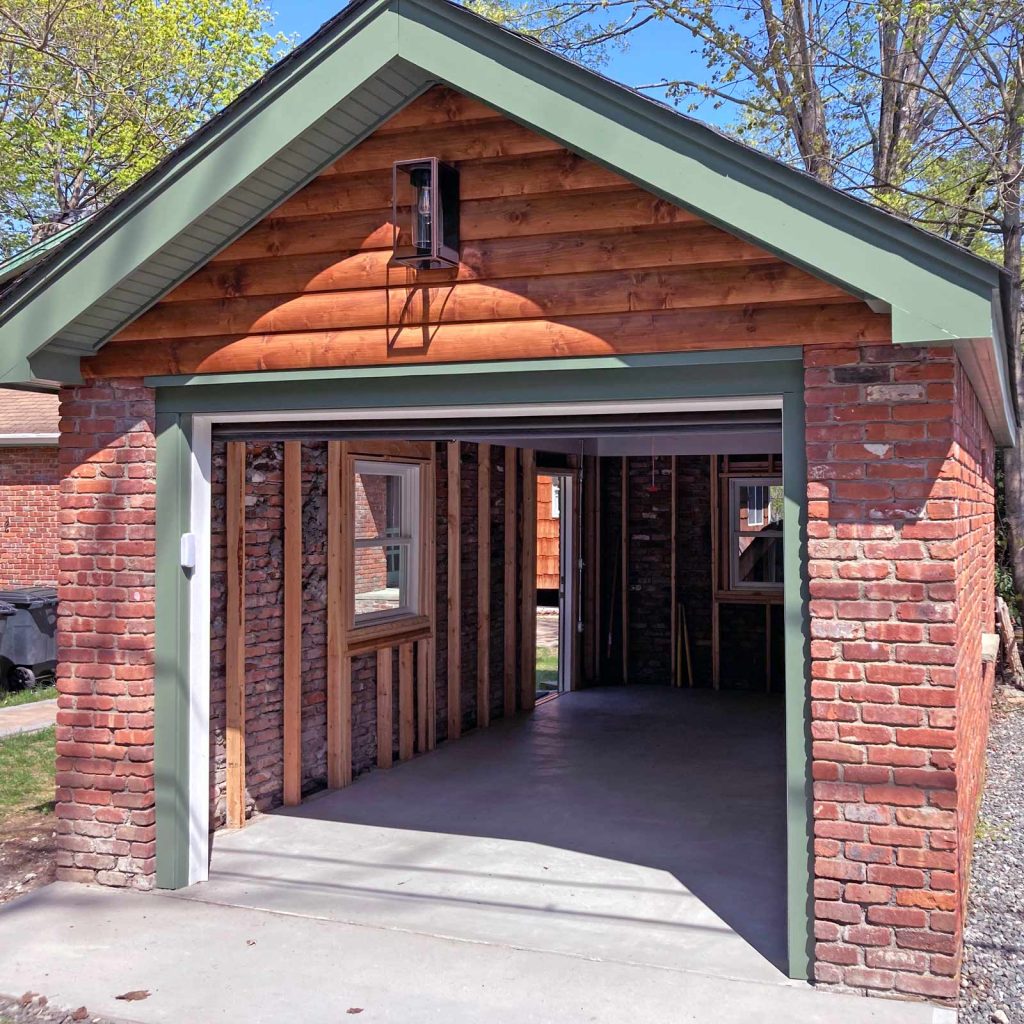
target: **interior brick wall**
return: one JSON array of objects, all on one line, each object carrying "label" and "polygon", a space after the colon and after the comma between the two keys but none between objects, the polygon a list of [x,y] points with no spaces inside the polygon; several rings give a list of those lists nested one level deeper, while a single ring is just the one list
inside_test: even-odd
[{"label": "interior brick wall", "polygon": [[58,527],[60,471],[57,446],[22,446],[18,447],[0,447],[0,589],[39,584],[56,585],[58,572]]},{"label": "interior brick wall", "polygon": [[[283,800],[283,443],[248,442],[246,464],[246,816],[280,807]],[[303,442],[303,666],[302,699],[303,791],[305,795],[326,785],[326,650],[327,442]],[[225,443],[213,443],[211,482],[211,828],[222,828],[226,820],[225,673],[226,568]],[[461,446],[462,540],[462,688],[463,728],[476,725],[477,446],[465,444]],[[499,718],[503,711],[504,481],[504,448],[492,447],[490,523],[493,537],[491,575],[491,715]],[[436,445],[436,723],[438,742],[447,736],[447,484],[446,444]],[[373,769],[377,762],[375,653],[352,659],[353,775]],[[397,700],[393,725],[393,747],[398,748]],[[372,503],[365,500],[363,514],[373,518]]]},{"label": "interior brick wall", "polygon": [[[671,641],[673,603],[671,589],[671,457],[655,456],[653,482],[649,455],[628,458],[628,611],[630,683],[665,685],[672,680]],[[676,542],[678,551],[676,596],[685,611],[695,687],[712,687],[712,661],[711,460],[707,455],[677,456],[676,485]],[[601,625],[599,637],[602,682],[615,683],[621,678],[621,456],[601,459]],[[764,605],[722,604],[720,608],[720,675],[722,688],[764,691],[766,687],[766,615]],[[783,619],[778,609],[772,609],[773,690],[782,689]],[[611,618],[611,642],[609,655],[609,614]]]},{"label": "interior brick wall", "polygon": [[58,580],[58,695],[56,758],[57,875],[59,879],[149,888],[155,871],[155,799],[153,769],[155,490],[154,392],[136,381],[115,379],[104,383],[66,388],[61,392],[60,493]]},{"label": "interior brick wall", "polygon": [[980,664],[980,631],[991,627],[992,441],[981,426],[973,393],[951,350],[866,346],[846,349],[812,347],[805,350],[807,425],[815,858],[815,976],[821,984],[954,1000],[957,993],[967,848],[980,779],[989,681]]}]

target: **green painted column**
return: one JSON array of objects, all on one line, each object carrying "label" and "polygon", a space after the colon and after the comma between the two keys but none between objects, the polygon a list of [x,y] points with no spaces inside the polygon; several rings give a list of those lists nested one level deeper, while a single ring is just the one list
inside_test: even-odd
[{"label": "green painted column", "polygon": [[189,883],[189,632],[188,575],[180,566],[180,538],[189,528],[190,496],[190,417],[175,413],[158,413],[156,423],[157,430],[156,647],[155,728],[154,750],[156,795],[156,885],[161,888],[181,888]]},{"label": "green painted column", "polygon": [[785,701],[787,844],[787,903],[788,977],[806,980],[811,968],[813,952],[812,915],[813,908],[812,869],[813,838],[811,809],[809,688],[809,587],[807,575],[807,472],[804,398],[800,373],[801,388],[783,393],[783,476],[785,507],[784,531]]}]

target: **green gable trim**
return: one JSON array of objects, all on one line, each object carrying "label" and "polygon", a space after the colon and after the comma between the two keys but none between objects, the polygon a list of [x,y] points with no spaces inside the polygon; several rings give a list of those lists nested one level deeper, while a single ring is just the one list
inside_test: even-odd
[{"label": "green gable trim", "polygon": [[557,369],[537,360],[506,364],[502,373],[470,363],[446,368],[446,373],[410,374],[408,366],[346,371],[327,379],[315,371],[298,371],[269,382],[254,379],[228,384],[164,386],[157,390],[157,410],[163,412],[216,415],[250,413],[257,417],[290,412],[328,413],[355,409],[407,407],[456,411],[468,406],[549,403],[556,406],[570,400],[600,402],[622,400],[695,398],[730,398],[779,394],[792,388],[798,375],[802,386],[802,361],[752,359],[725,363],[689,359],[686,352],[676,357],[660,357],[646,364],[610,365],[604,359],[559,361]]},{"label": "green gable trim", "polygon": [[[435,82],[446,83],[636,182],[640,186],[891,312],[896,344],[967,343],[990,370],[968,369],[1000,441],[1011,442],[1016,424],[1006,416],[1011,382],[999,365],[1000,305],[992,302],[1003,286],[998,267],[819,182],[443,0],[373,0],[354,4],[281,63],[143,182],[17,283],[0,309],[0,381],[19,382],[67,372],[65,363],[42,365],[43,347],[72,359],[92,352],[175,284],[367,134],[384,118]],[[264,174],[270,162],[302,153],[301,168]]]},{"label": "green gable trim", "polygon": [[484,362],[433,364],[413,364],[396,367],[381,366],[342,368],[331,370],[305,370],[244,373],[152,376],[144,378],[145,385],[157,388],[187,388],[236,385],[312,384],[380,378],[411,377],[448,377],[468,374],[485,375],[511,373],[543,373],[605,369],[708,365],[786,362],[802,361],[802,349],[798,346],[774,346],[769,348],[706,351],[536,360],[499,360]]}]

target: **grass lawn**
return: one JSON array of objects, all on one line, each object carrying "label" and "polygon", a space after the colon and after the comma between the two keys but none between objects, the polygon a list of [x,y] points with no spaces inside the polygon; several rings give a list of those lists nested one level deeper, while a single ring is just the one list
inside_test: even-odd
[{"label": "grass lawn", "polygon": [[35,690],[19,690],[8,693],[0,693],[0,709],[45,700],[57,698],[57,690],[56,685],[41,687]]},{"label": "grass lawn", "polygon": [[0,740],[0,829],[13,817],[32,811],[52,813],[55,779],[55,727],[36,732],[17,734]]},{"label": "grass lawn", "polygon": [[55,727],[37,732],[17,734],[0,740],[0,904],[53,880],[55,872],[55,827],[54,804],[55,770]]},{"label": "grass lawn", "polygon": [[538,692],[543,691],[550,692],[558,689],[558,649],[554,647],[537,647],[536,652],[536,684]]}]

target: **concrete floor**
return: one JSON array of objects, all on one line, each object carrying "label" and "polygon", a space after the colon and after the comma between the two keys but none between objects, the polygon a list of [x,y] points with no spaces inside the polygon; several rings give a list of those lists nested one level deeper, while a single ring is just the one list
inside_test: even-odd
[{"label": "concrete floor", "polygon": [[691,970],[746,980],[779,981],[785,965],[783,725],[779,698],[652,687],[598,689],[567,694],[538,708],[534,715],[477,731],[429,756],[360,779],[349,789],[320,796],[295,809],[261,817],[242,831],[218,833],[213,844],[210,881],[186,891],[191,899],[607,961]]},{"label": "concrete floor", "polygon": [[[782,954],[781,706],[768,698],[636,688],[563,695],[526,718],[472,734],[430,756],[361,779],[352,788],[258,820],[241,832],[216,836],[211,881],[177,893],[136,893],[58,882],[0,907],[0,993],[16,997],[30,989],[65,1007],[87,1006],[91,1014],[141,1024],[284,1024],[333,1024],[357,1012],[365,1022],[463,1024],[684,1024],[778,1024],[952,1024],[955,1013],[926,1005],[834,994],[789,981],[770,963]],[[149,994],[140,1002],[118,1001],[117,995],[140,990]]]}]

